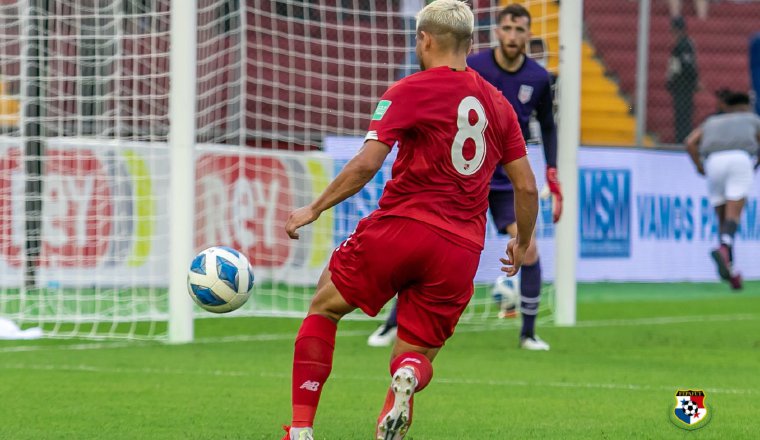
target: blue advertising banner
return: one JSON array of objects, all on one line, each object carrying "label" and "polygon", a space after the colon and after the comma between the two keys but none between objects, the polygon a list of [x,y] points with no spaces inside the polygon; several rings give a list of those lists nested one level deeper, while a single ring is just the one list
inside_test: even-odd
[{"label": "blue advertising banner", "polygon": [[[579,203],[578,257],[577,276],[578,281],[713,281],[718,279],[708,253],[719,244],[715,210],[708,202],[705,178],[696,173],[686,153],[643,149],[582,147],[579,151],[579,192],[577,201],[566,199],[565,203]],[[760,279],[760,237],[760,178],[756,178],[741,219],[735,249],[737,266],[746,279]],[[384,183],[390,176],[392,156],[367,188],[335,209],[335,240],[339,241],[350,233],[358,220],[375,208]],[[541,198],[536,233],[545,279],[553,280],[555,247],[550,198]],[[475,282],[492,282],[500,273],[499,259],[504,253],[508,237],[497,234],[489,216],[486,231],[486,240]],[[360,138],[326,138],[324,151],[336,161],[336,172],[352,157],[364,140]],[[541,146],[530,146],[529,156],[539,187],[544,187],[544,162]]]}]

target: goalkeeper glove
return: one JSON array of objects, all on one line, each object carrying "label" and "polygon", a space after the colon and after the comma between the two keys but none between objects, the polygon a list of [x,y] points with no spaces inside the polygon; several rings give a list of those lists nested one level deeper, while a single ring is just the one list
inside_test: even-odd
[{"label": "goalkeeper glove", "polygon": [[553,197],[552,209],[553,215],[553,222],[556,223],[560,218],[562,211],[562,205],[563,199],[560,182],[557,177],[557,169],[554,167],[547,167],[546,174],[546,178],[549,189]]}]

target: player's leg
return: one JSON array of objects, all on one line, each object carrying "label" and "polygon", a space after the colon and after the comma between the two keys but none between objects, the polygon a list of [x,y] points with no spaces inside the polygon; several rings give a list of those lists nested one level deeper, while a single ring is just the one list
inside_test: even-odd
[{"label": "player's leg", "polygon": [[720,231],[722,246],[727,249],[727,257],[730,265],[729,276],[729,283],[734,290],[738,290],[742,288],[742,280],[741,276],[735,268],[734,261],[734,237],[739,225],[741,215],[747,199],[743,198],[738,200],[727,200],[725,205],[726,219]]},{"label": "player's leg", "polygon": [[739,225],[741,215],[747,197],[751,190],[754,171],[752,158],[745,152],[736,150],[717,153],[708,157],[705,165],[705,169],[708,179],[708,187],[712,196],[712,186],[716,186],[721,190],[720,201],[724,202],[723,215],[724,219],[720,224],[719,234],[721,243],[717,256],[713,252],[713,257],[717,263],[722,277],[728,280],[732,288],[737,290],[742,288],[742,282],[740,274],[734,268],[734,237]]},{"label": "player's leg", "polygon": [[718,225],[720,229],[724,223],[726,218],[725,215],[726,210],[725,209],[725,203],[719,205],[714,207],[716,215],[717,218],[719,223],[718,224]]},{"label": "player's leg", "polygon": [[300,440],[301,432],[307,432],[309,440],[322,388],[331,371],[334,345],[338,321],[346,314],[358,307],[371,316],[375,316],[393,296],[397,289],[392,284],[392,274],[395,269],[394,265],[383,259],[388,257],[391,262],[401,259],[393,252],[395,240],[393,227],[375,219],[363,219],[358,225],[356,231],[333,252],[329,266],[323,271],[307,315],[299,331],[295,344],[292,391],[293,415],[289,438]]},{"label": "player's leg", "polygon": [[[734,244],[734,237],[740,222],[740,218],[746,202],[745,198],[737,200],[727,200],[724,206],[725,219],[720,226],[720,236],[721,244],[727,245],[732,252]],[[731,255],[731,259],[733,262],[733,255]]]},{"label": "player's leg", "polygon": [[382,440],[391,439],[402,439],[411,425],[413,414],[413,397],[427,386],[432,379],[433,371],[432,362],[440,349],[411,344],[397,338],[392,351],[390,364],[391,384],[386,394],[386,398],[377,421],[377,438]]},{"label": "player's leg", "polygon": [[296,440],[311,439],[314,420],[323,387],[331,372],[337,324],[342,317],[356,308],[345,301],[331,280],[331,271],[326,267],[321,276],[307,315],[300,328],[295,342],[292,378],[292,421],[288,439]]},{"label": "player's leg", "polygon": [[452,334],[460,317],[470,300],[474,291],[472,284],[479,261],[479,252],[460,243],[446,239],[427,225],[411,221],[405,223],[409,237],[414,237],[414,246],[409,259],[402,269],[404,274],[397,279],[405,287],[399,290],[397,304],[398,336],[392,352],[390,368],[391,384],[378,420],[376,438],[386,440],[402,440],[412,422],[413,397],[428,385],[433,375],[432,361],[446,341]]},{"label": "player's leg", "polygon": [[393,306],[385,322],[378,327],[369,337],[367,341],[367,344],[372,347],[386,347],[392,345],[396,339],[397,331],[397,304],[394,300]]},{"label": "player's leg", "polygon": [[489,193],[489,210],[491,214],[493,222],[499,235],[505,235],[509,233],[509,229],[512,225],[516,229],[516,217],[514,209],[514,192],[511,190],[491,190]]},{"label": "player's leg", "polygon": [[734,254],[734,237],[739,225],[741,216],[747,197],[751,193],[754,174],[755,159],[744,151],[734,150],[726,153],[728,163],[727,167],[728,171],[725,186],[725,195],[726,199],[725,210],[725,221],[720,232],[722,242],[728,249],[728,257],[731,268],[729,282],[734,291],[742,288],[742,279],[735,267]]},{"label": "player's leg", "polygon": [[725,209],[725,220],[721,226],[720,234],[722,243],[729,247],[729,260],[733,263],[733,254],[734,236],[739,225],[741,214],[745,206],[746,198],[751,192],[754,174],[754,161],[749,154],[742,151],[730,151],[726,153],[727,161],[727,173],[725,184],[725,196],[726,200]]},{"label": "player's leg", "polygon": [[729,264],[730,256],[727,248],[724,247],[721,237],[721,231],[723,231],[725,227],[725,201],[723,203],[714,207],[718,224],[718,247],[711,251],[711,256],[716,264],[720,278],[723,279],[728,280],[729,276]]},{"label": "player's leg", "polygon": [[728,170],[723,155],[714,153],[706,158],[704,165],[709,201],[714,207],[718,222],[718,247],[711,251],[711,256],[716,265],[720,279],[729,280],[730,276],[730,255],[729,250],[722,242],[721,233],[726,227],[726,199],[725,195]]},{"label": "player's leg", "polygon": [[[489,193],[489,210],[494,224],[499,235],[515,235],[509,233],[510,227],[516,232],[516,218],[514,208],[514,192],[511,190],[491,190]],[[500,305],[499,317],[514,318],[517,316],[517,307],[515,303],[507,302]],[[519,274],[511,278],[519,290],[520,275]],[[498,277],[496,283],[500,282]]]},{"label": "player's leg", "polygon": [[[537,314],[539,309],[542,283],[542,278],[540,262],[535,235],[534,235],[526,252],[523,265],[520,270],[521,281],[520,284],[520,310],[522,318],[522,323],[519,346],[524,349],[538,351],[550,350],[550,345],[537,336],[535,331]],[[517,232],[516,224],[512,224],[507,228],[511,236],[516,236]]]}]

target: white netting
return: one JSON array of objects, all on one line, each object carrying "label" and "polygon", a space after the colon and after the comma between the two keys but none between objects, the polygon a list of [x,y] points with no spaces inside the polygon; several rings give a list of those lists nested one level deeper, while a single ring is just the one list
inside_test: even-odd
[{"label": "white netting", "polygon": [[167,308],[165,282],[169,252],[165,245],[168,235],[167,189],[169,173],[166,141],[168,122],[169,1],[4,1],[0,24],[3,99],[18,105],[14,123],[7,123],[0,149],[3,164],[0,197],[2,232],[0,315],[27,324],[41,324],[50,335],[153,337],[164,333]]},{"label": "white netting", "polygon": [[[288,213],[281,206],[297,206],[314,198],[361,145],[374,105],[390,84],[418,69],[414,48],[415,44],[415,13],[426,4],[423,0],[373,1],[362,0],[312,1],[289,0],[285,1],[259,1],[246,18],[249,61],[247,91],[252,95],[246,107],[245,127],[249,144],[259,149],[247,151],[250,174],[262,176],[259,194],[270,198],[259,206],[261,215],[275,220],[271,247],[264,246],[267,235],[262,235],[258,245],[246,249],[254,260],[258,259],[257,273],[264,282],[258,284],[256,296],[258,311],[304,311],[312,292],[311,286],[329,257],[329,250],[340,243],[354,228],[358,220],[375,207],[385,182],[390,176],[390,163],[358,194],[326,214],[295,245],[280,231]],[[543,58],[550,70],[556,73],[558,45],[557,38],[558,5],[552,0],[522,1],[532,14],[534,38],[544,44],[542,54],[533,46],[532,56]],[[474,51],[486,49],[494,44],[493,31],[500,5],[491,1],[474,1],[475,18]],[[470,315],[495,316],[488,287],[479,290]],[[277,201],[271,197],[275,188],[290,188]]]},{"label": "white netting", "polygon": [[[0,315],[27,324],[42,324],[50,336],[161,337],[166,335],[168,270],[170,257],[168,184],[172,163],[168,146],[170,0],[0,0],[0,158]],[[202,0],[197,2],[197,131],[194,246],[227,245],[242,250],[253,263],[257,279],[253,298],[238,314],[294,315],[305,311],[318,275],[333,249],[374,206],[390,171],[387,166],[361,194],[325,215],[296,242],[289,240],[282,231],[288,212],[316,197],[347,159],[328,148],[330,142],[358,149],[373,105],[394,80],[415,70],[413,21],[405,8],[417,9],[425,2],[349,0],[326,1]],[[490,47],[497,4],[476,0],[475,50]],[[553,1],[528,2],[534,15],[534,33],[545,32],[550,54],[556,54],[556,26],[540,24],[557,11]],[[485,287],[469,316],[496,316]],[[554,55],[548,65],[557,66]]]}]

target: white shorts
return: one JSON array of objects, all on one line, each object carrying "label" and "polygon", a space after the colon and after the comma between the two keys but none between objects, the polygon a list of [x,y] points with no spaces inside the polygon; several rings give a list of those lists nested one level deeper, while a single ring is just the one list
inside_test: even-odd
[{"label": "white shorts", "polygon": [[740,150],[728,150],[712,153],[708,156],[704,163],[705,174],[707,178],[709,201],[714,206],[722,205],[727,201],[736,201],[746,198],[751,190],[753,181],[754,165],[752,158],[748,152]]}]

